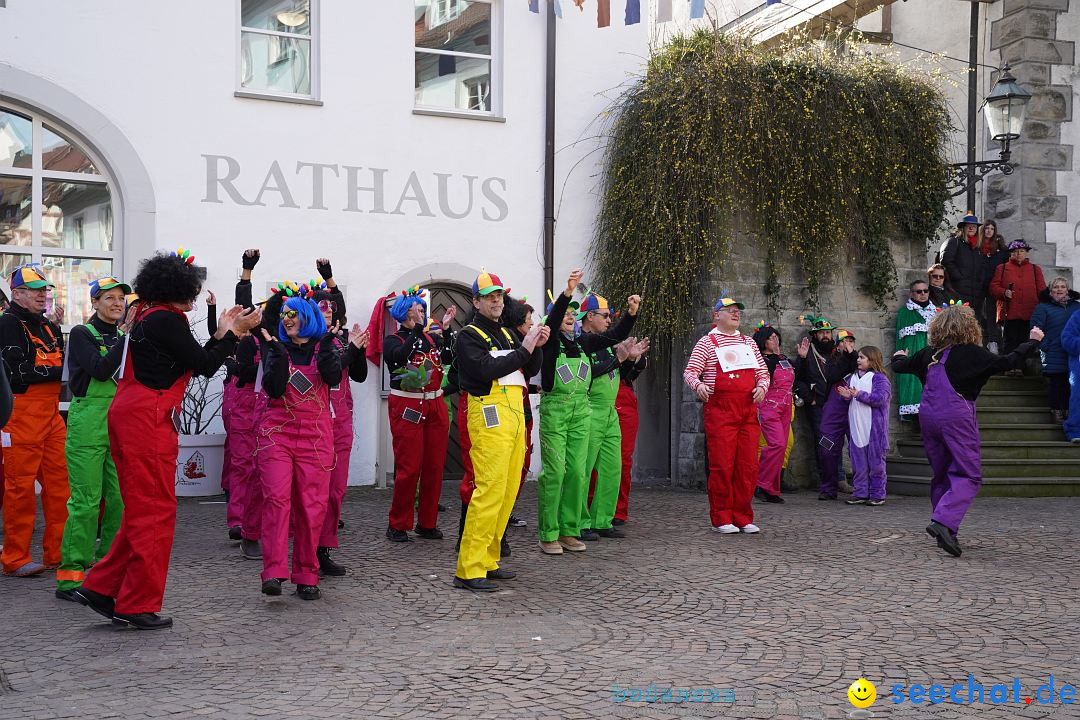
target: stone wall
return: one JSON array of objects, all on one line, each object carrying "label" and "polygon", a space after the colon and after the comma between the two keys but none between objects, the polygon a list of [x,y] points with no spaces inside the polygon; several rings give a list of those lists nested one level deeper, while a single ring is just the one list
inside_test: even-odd
[{"label": "stone wall", "polygon": [[[1022,237],[1033,246],[1032,260],[1044,266],[1047,277],[1062,272],[1069,276],[1075,258],[1073,233],[1065,226],[1069,219],[1069,193],[1065,186],[1074,178],[1074,148],[1070,141],[1076,92],[1075,38],[1069,29],[1070,0],[1003,0],[1002,17],[991,24],[990,50],[999,52],[1001,61],[1009,63],[1014,74],[1032,95],[1027,110],[1022,137],[1016,144],[1013,156],[1019,167],[1011,176],[995,175],[987,179],[984,215],[997,221],[1005,239]],[[1080,13],[1080,9],[1073,8],[1072,15]],[[1080,201],[1074,194],[1073,203]]]},{"label": "stone wall", "polygon": [[[888,359],[895,348],[895,319],[897,310],[907,299],[907,284],[917,278],[926,278],[927,250],[923,242],[899,240],[893,244],[893,254],[898,269],[899,285],[895,301],[884,314],[878,310],[869,296],[860,289],[859,258],[857,254],[846,254],[835,262],[835,270],[820,291],[819,308],[835,325],[851,330],[857,338],[857,345],[877,345]],[[799,325],[798,316],[814,310],[805,303],[805,279],[798,268],[787,268],[782,275],[781,314],[777,316],[769,310],[764,290],[766,278],[765,248],[750,235],[737,233],[734,254],[724,265],[716,268],[710,282],[709,296],[716,299],[723,289],[747,306],[743,318],[743,332],[749,335],[760,320],[766,320],[782,333],[782,351],[791,358],[796,355],[796,345],[808,328]],[[711,328],[711,311],[701,309],[696,336],[685,343],[681,353],[674,352],[672,374],[672,428],[677,428],[673,438],[672,478],[675,485],[703,489],[706,473],[702,405],[682,382],[681,373],[694,342]],[[806,487],[816,487],[816,478],[813,474],[810,431],[801,411],[797,411],[795,428],[796,438],[786,479]],[[902,433],[894,401],[892,438]]]}]

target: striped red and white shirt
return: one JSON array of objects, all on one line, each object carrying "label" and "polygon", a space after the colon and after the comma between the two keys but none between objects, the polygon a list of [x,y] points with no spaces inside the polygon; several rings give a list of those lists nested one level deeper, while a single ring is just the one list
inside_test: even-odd
[{"label": "striped red and white shirt", "polygon": [[695,392],[698,386],[704,384],[710,388],[714,387],[719,364],[716,353],[717,347],[710,336],[715,337],[720,348],[735,345],[747,345],[751,347],[759,367],[755,370],[756,386],[764,390],[769,388],[770,380],[767,366],[756,343],[749,337],[737,332],[733,334],[724,334],[714,327],[709,333],[698,340],[691,354],[684,372],[684,381]]}]

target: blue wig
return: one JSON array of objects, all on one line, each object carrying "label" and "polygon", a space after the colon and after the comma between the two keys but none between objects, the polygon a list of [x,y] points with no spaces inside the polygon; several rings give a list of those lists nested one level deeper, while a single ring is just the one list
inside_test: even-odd
[{"label": "blue wig", "polygon": [[425,320],[426,318],[427,303],[422,297],[418,295],[409,294],[399,297],[391,308],[390,313],[394,320],[400,323],[405,321],[409,311],[414,304],[418,304],[422,305],[425,311]]},{"label": "blue wig", "polygon": [[[299,297],[290,297],[285,302],[282,308],[282,313],[286,308],[298,311],[299,332],[297,336],[310,339],[323,337],[328,330],[323,316],[318,307],[313,301]],[[283,323],[279,319],[278,330],[278,335],[281,341],[286,342],[290,340]]]}]

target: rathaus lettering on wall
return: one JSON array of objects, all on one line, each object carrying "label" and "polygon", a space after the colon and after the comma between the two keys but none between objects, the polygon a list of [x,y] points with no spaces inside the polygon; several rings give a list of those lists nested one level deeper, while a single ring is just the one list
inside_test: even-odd
[{"label": "rathaus lettering on wall", "polygon": [[245,174],[236,158],[224,155],[202,154],[205,161],[205,194],[201,202],[316,210],[338,209],[347,212],[445,218],[459,220],[478,213],[485,221],[500,222],[507,218],[509,209],[505,196],[507,185],[505,178],[430,172],[426,173],[410,172],[407,178],[383,168],[296,161],[294,165],[273,160],[266,170]]}]

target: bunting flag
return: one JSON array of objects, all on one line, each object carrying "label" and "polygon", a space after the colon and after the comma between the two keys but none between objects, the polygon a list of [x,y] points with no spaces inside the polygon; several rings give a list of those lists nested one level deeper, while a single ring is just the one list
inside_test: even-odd
[{"label": "bunting flag", "polygon": [[672,20],[672,0],[658,0],[656,22],[668,22]]},{"label": "bunting flag", "polygon": [[597,0],[597,28],[610,27],[610,0]]},{"label": "bunting flag", "polygon": [[690,19],[699,19],[704,17],[704,0],[690,0]]},{"label": "bunting flag", "polygon": [[631,25],[640,23],[640,0],[626,0],[625,15],[624,24],[628,26]]},{"label": "bunting flag", "polygon": [[528,0],[529,10],[533,13],[539,13],[539,0]]}]

